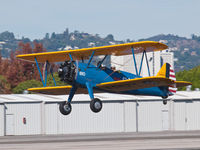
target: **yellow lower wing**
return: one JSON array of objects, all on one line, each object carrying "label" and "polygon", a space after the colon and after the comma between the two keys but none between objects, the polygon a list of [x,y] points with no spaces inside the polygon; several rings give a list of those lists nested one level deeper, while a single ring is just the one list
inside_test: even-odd
[{"label": "yellow lower wing", "polygon": [[[146,88],[164,86],[166,86],[173,85],[175,82],[177,87],[186,86],[192,84],[190,82],[180,81],[174,81],[170,79],[163,77],[147,77],[143,78],[139,78],[135,79],[123,80],[108,82],[103,83],[95,85],[100,89],[105,90],[113,92],[117,92],[130,90],[134,90]],[[33,88],[29,88],[28,91],[33,92],[45,94],[56,95],[64,95],[69,94],[70,90],[71,90],[72,86],[57,86],[55,87],[45,87]],[[84,94],[88,93],[87,89],[85,88],[78,88],[76,92],[76,94]],[[97,93],[101,91],[99,91],[94,89],[94,93]]]},{"label": "yellow lower wing", "polygon": [[[62,95],[69,94],[70,90],[72,87],[73,86],[56,86],[54,87],[45,87],[33,88],[29,88],[28,91],[33,92],[45,94],[56,95]],[[78,88],[76,92],[76,94],[82,94],[87,93],[87,90],[82,88]]]},{"label": "yellow lower wing", "polygon": [[103,83],[96,85],[97,87],[101,89],[110,91],[115,92],[126,91],[131,90],[135,90],[140,89],[153,87],[168,86],[174,84],[174,81],[170,79],[163,77],[156,77],[152,76],[154,77],[135,78],[137,79],[122,80],[110,82]]}]

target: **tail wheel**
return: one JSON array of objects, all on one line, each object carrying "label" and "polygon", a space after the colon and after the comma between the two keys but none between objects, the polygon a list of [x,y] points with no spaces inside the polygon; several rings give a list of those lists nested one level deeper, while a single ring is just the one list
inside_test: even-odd
[{"label": "tail wheel", "polygon": [[63,115],[67,115],[71,113],[72,109],[71,104],[67,102],[63,101],[65,102],[61,102],[59,105],[59,109],[60,111]]},{"label": "tail wheel", "polygon": [[167,104],[167,100],[163,100],[163,104],[166,105]]},{"label": "tail wheel", "polygon": [[102,101],[100,99],[96,98],[92,99],[94,100],[91,100],[90,104],[90,108],[93,112],[97,113],[101,111],[102,107]]},{"label": "tail wheel", "polygon": [[167,104],[167,100],[168,96],[162,96],[163,100],[163,104],[166,105]]}]

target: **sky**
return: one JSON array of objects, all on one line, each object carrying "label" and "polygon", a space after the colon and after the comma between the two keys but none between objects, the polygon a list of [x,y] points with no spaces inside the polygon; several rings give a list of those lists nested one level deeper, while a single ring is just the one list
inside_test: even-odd
[{"label": "sky", "polygon": [[0,32],[9,31],[15,34],[16,38],[27,37],[33,39],[40,39],[44,37],[46,33],[62,33],[67,28],[71,31],[77,30],[81,32],[86,32],[92,34],[99,34],[102,38],[109,34],[113,34],[116,40],[127,40],[125,39],[137,40],[143,38],[147,38],[159,34],[173,34],[181,36],[189,37],[193,34],[200,35],[200,0],[0,0]]}]

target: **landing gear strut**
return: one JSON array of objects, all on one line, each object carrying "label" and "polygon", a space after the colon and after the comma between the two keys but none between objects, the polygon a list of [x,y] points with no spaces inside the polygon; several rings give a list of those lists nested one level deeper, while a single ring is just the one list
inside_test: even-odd
[{"label": "landing gear strut", "polygon": [[90,108],[93,112],[97,113],[101,111],[102,107],[102,103],[100,99],[96,98],[95,98],[91,100],[90,104]]},{"label": "landing gear strut", "polygon": [[59,109],[60,111],[63,115],[67,115],[71,113],[72,109],[71,104],[69,102],[63,101],[65,102],[61,102],[59,105]]},{"label": "landing gear strut", "polygon": [[69,94],[68,100],[60,103],[59,105],[59,109],[60,111],[63,115],[67,115],[71,113],[72,109],[71,102],[74,95],[77,89],[77,87],[74,83],[74,86],[73,84]]}]

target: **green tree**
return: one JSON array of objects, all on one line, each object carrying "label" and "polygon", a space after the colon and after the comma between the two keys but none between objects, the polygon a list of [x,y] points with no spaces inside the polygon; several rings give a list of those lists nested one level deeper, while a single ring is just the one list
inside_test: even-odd
[{"label": "green tree", "polygon": [[[54,73],[53,75],[56,82],[56,86],[61,86],[68,85],[62,81],[61,82],[59,76],[58,78],[58,73]],[[49,74],[47,77],[47,86],[55,86],[52,76]]]},{"label": "green tree", "polygon": [[[24,90],[27,90],[29,88],[39,87],[43,87],[43,85],[41,81],[33,80],[28,80],[23,82],[22,82],[19,84],[14,88],[13,88],[12,92],[16,94],[20,94],[24,92]],[[56,86],[62,86],[67,85],[67,84],[59,80],[61,79],[58,77],[58,73],[54,73],[54,78],[56,82]],[[55,86],[52,76],[49,74],[47,77],[47,82],[46,86]]]},{"label": "green tree", "polygon": [[18,94],[22,94],[24,91],[25,90],[29,89],[27,88],[41,87],[42,87],[42,83],[40,81],[32,80],[28,80],[23,82],[22,82],[15,87],[12,91],[14,92],[12,93]]},{"label": "green tree", "polygon": [[[192,90],[194,90],[196,88],[200,88],[200,66],[198,66],[194,68],[186,71],[187,70],[181,71],[176,73],[176,77],[177,81],[187,81],[192,82]],[[179,88],[179,90],[184,90],[185,88],[186,87],[183,87]]]}]

